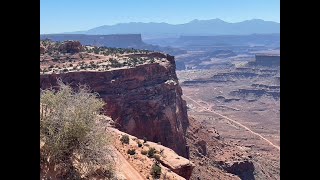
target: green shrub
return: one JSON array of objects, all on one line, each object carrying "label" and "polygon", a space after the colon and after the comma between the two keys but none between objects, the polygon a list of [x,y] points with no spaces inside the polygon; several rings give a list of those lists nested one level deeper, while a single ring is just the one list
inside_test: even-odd
[{"label": "green shrub", "polygon": [[133,155],[136,153],[135,150],[136,149],[128,149],[127,152],[128,154]]},{"label": "green shrub", "polygon": [[154,163],[151,168],[151,174],[153,178],[158,179],[160,178],[161,174],[161,167],[156,163]]},{"label": "green shrub", "polygon": [[121,144],[129,144],[129,142],[130,140],[128,135],[122,135],[121,139],[119,140],[123,143]]},{"label": "green shrub", "polygon": [[117,61],[119,60],[113,59],[108,60],[112,63],[111,64],[110,66],[114,68],[123,67],[123,64],[122,64]]},{"label": "green shrub", "polygon": [[94,93],[90,93],[89,87],[83,86],[79,86],[79,90],[75,93],[70,86],[63,84],[59,79],[58,84],[60,89],[56,91],[51,89],[40,91],[40,141],[45,143],[41,149],[40,153],[40,157],[46,161],[39,162],[41,166],[51,166],[59,165],[65,169],[66,175],[70,174],[71,177],[76,171],[72,163],[74,159],[80,159],[82,163],[88,164],[93,168],[97,165],[102,166],[112,164],[112,160],[105,155],[110,152],[108,145],[110,141],[104,129],[97,120],[97,116],[104,105],[104,102]]},{"label": "green shrub", "polygon": [[156,149],[152,147],[150,149],[149,147],[148,153],[148,157],[152,158],[156,152]]}]

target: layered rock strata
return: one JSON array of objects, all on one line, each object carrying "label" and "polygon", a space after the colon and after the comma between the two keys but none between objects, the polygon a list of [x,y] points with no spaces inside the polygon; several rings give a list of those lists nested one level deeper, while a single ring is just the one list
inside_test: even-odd
[{"label": "layered rock strata", "polygon": [[117,128],[123,131],[138,137],[147,139],[154,142],[159,142],[163,145],[172,149],[181,156],[188,157],[188,149],[186,146],[185,132],[189,124],[187,113],[186,103],[181,97],[182,91],[179,85],[175,70],[175,62],[173,56],[166,55],[159,53],[155,53],[150,56],[156,56],[165,57],[163,61],[159,63],[155,63],[140,65],[133,68],[116,69],[108,71],[91,71],[71,72],[60,74],[44,74],[40,75],[40,87],[44,89],[52,87],[57,88],[57,79],[61,79],[64,82],[75,88],[80,84],[86,84],[95,92],[99,93],[100,97],[107,103],[104,110],[105,114],[112,117],[115,121]]}]

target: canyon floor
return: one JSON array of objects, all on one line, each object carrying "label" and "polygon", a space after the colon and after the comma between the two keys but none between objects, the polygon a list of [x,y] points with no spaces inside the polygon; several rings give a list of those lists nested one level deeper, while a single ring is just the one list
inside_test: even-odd
[{"label": "canyon floor", "polygon": [[193,118],[204,128],[210,133],[212,128],[216,129],[223,141],[229,144],[243,148],[249,153],[254,166],[253,179],[280,179],[280,81],[279,68],[267,68],[257,67],[237,68],[215,68],[207,70],[196,70],[176,71],[183,91],[183,99],[187,101],[188,111],[188,116]]}]

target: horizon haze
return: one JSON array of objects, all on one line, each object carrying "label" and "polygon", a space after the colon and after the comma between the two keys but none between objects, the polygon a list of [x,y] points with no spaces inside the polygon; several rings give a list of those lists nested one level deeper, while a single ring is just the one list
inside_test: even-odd
[{"label": "horizon haze", "polygon": [[205,36],[228,35],[240,35],[263,34],[276,34],[280,33],[280,23],[270,21],[266,21],[259,19],[246,20],[241,22],[231,23],[226,22],[220,19],[216,18],[217,19],[203,20],[199,20],[195,19],[187,23],[180,24],[156,23],[152,22],[148,23],[138,22],[123,23],[119,23],[115,25],[106,25],[100,26],[84,31],[65,32],[57,33],[55,34],[73,34],[96,35],[126,34],[142,34],[143,39],[166,38],[177,38],[180,36]]}]

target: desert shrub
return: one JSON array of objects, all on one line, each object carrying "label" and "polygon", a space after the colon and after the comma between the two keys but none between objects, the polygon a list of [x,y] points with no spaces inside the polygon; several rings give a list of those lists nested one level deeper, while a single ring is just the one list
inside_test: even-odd
[{"label": "desert shrub", "polygon": [[144,150],[141,150],[141,154],[143,155],[147,155],[148,151]]},{"label": "desert shrub", "polygon": [[138,143],[138,147],[142,147],[142,144],[139,140]]},{"label": "desert shrub", "polygon": [[[88,87],[84,86],[79,86],[79,90],[77,92],[73,91],[71,87],[58,80],[59,90],[48,89],[48,90],[40,90],[40,141],[45,143],[41,149],[41,159],[45,160],[41,162],[41,166],[51,167],[57,165],[64,168],[65,175],[72,178],[78,169],[74,167],[72,162],[76,159],[81,164],[85,164],[89,168],[93,168],[97,165],[104,167],[109,165],[112,163],[111,159],[106,157],[109,151],[108,144],[110,140],[106,134],[104,128],[100,125],[97,119],[97,115],[104,105],[103,100],[99,99],[97,94],[91,93]],[[65,177],[64,179],[69,179]]]},{"label": "desert shrub", "polygon": [[93,51],[95,54],[99,54],[100,50],[99,52],[99,48],[95,47],[94,46]]},{"label": "desert shrub", "polygon": [[134,155],[136,153],[135,150],[136,149],[128,149],[127,152],[127,154]]},{"label": "desert shrub", "polygon": [[124,144],[129,144],[129,142],[130,140],[128,135],[122,135],[122,138],[121,136],[120,141]]},{"label": "desert shrub", "polygon": [[124,65],[120,63],[115,59],[110,59],[109,62],[110,60],[111,64],[110,66],[114,68],[122,67]]},{"label": "desert shrub", "polygon": [[148,153],[148,157],[153,157],[156,152],[156,149],[152,147],[150,149],[149,147]]},{"label": "desert shrub", "polygon": [[69,70],[65,68],[64,70],[63,68],[63,72],[68,72]]},{"label": "desert shrub", "polygon": [[161,168],[158,163],[154,163],[151,168],[151,173],[149,174],[151,174],[153,178],[158,179],[160,178],[161,174]]},{"label": "desert shrub", "polygon": [[92,64],[91,67],[94,68],[98,68],[98,65],[94,64]]}]

